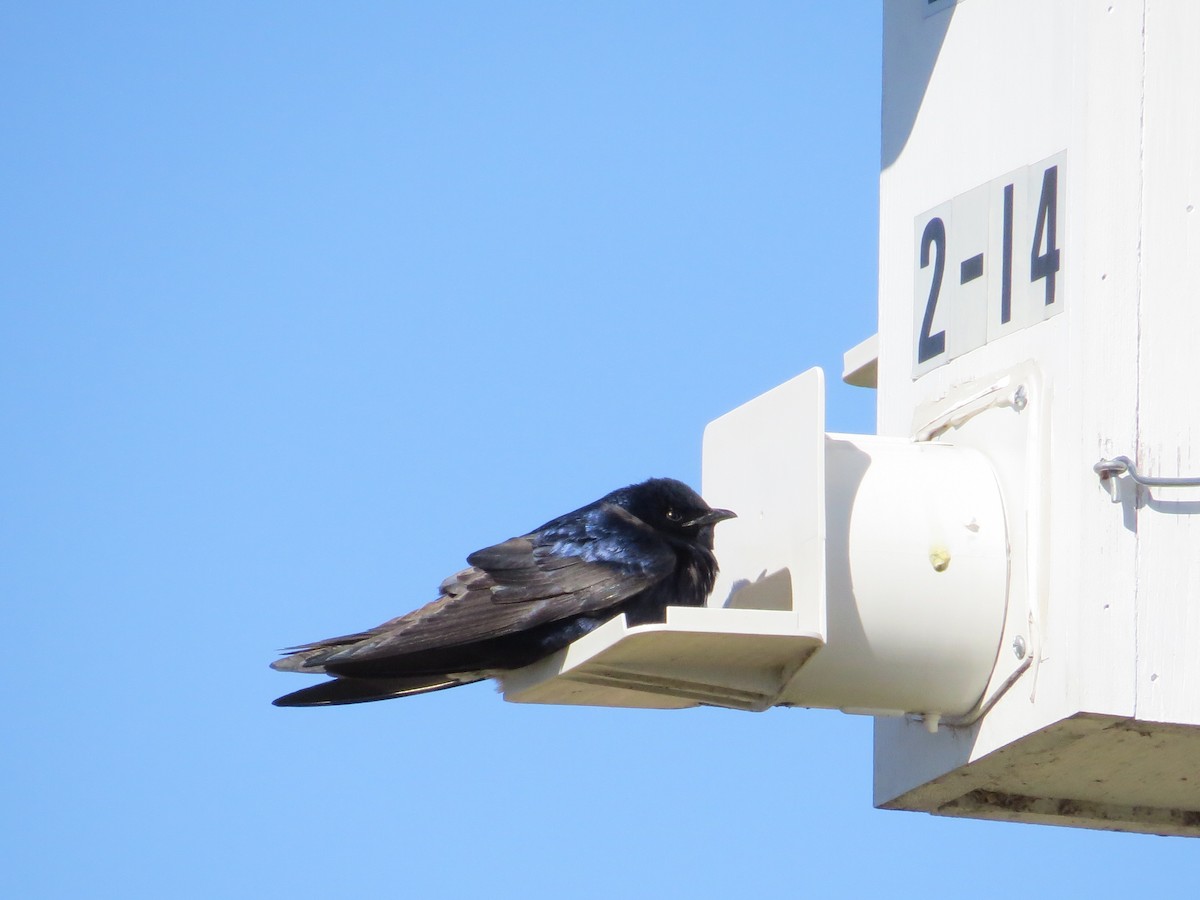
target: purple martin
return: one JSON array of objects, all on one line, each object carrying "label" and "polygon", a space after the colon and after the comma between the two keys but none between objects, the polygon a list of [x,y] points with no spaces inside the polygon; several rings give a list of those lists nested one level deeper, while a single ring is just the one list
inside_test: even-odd
[{"label": "purple martin", "polygon": [[711,508],[696,492],[678,480],[658,478],[618,489],[590,504],[552,520],[529,533],[473,553],[467,559],[469,567],[444,580],[437,600],[372,629],[292,648],[271,666],[282,671],[330,675],[333,679],[274,700],[276,706],[317,706],[365,702],[428,692],[479,681],[542,659],[623,612],[630,625],[664,621],[667,606],[703,606],[719,569],[712,549],[714,525],[736,515],[728,510]]}]

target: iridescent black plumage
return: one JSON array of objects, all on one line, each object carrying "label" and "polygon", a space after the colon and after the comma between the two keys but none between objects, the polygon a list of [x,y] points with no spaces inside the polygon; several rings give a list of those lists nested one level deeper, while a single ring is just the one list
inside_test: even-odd
[{"label": "iridescent black plumage", "polygon": [[718,571],[712,549],[714,524],[735,514],[710,507],[689,487],[672,479],[653,479],[614,491],[594,503],[552,520],[527,534],[470,554],[469,567],[443,582],[439,599],[371,630],[303,645],[271,665],[278,670],[333,675],[334,680],[278,698],[276,706],[304,706],[362,702],[436,690],[480,680],[540,660],[623,611],[632,625],[662,620],[667,606],[700,606],[706,601]]}]

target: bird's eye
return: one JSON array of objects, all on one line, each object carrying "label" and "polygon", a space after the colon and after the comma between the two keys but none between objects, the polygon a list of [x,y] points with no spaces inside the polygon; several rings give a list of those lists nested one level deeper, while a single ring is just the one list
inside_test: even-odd
[{"label": "bird's eye", "polygon": [[668,508],[665,514],[668,520],[676,523],[682,519],[682,514],[677,510],[673,508]]}]

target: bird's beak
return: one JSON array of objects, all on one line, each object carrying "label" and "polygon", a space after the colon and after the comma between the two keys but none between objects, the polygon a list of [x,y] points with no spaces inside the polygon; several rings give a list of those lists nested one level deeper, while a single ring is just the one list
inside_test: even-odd
[{"label": "bird's beak", "polygon": [[721,521],[737,517],[737,514],[730,510],[724,509],[710,509],[709,511],[696,518],[685,523],[685,527],[715,524]]}]

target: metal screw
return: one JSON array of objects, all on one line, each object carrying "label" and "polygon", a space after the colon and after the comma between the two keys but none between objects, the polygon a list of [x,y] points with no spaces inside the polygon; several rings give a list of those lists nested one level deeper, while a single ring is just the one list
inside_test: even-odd
[{"label": "metal screw", "polygon": [[1012,405],[1015,410],[1019,412],[1023,410],[1027,405],[1028,401],[1027,391],[1025,385],[1019,385],[1015,391],[1012,400]]},{"label": "metal screw", "polygon": [[1020,634],[1013,639],[1012,647],[1014,654],[1018,660],[1024,659],[1027,649],[1025,639]]}]

